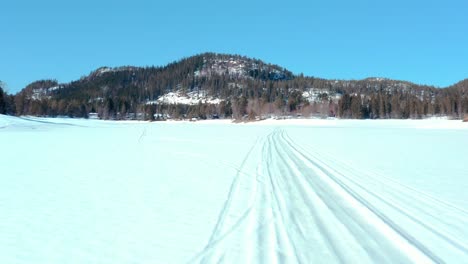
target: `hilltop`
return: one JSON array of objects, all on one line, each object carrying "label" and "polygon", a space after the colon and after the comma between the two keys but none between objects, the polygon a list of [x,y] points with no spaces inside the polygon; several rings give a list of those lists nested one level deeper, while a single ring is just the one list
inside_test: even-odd
[{"label": "hilltop", "polygon": [[78,80],[67,83],[59,83],[54,80],[41,80],[30,84],[8,101],[15,106],[11,114],[23,115],[87,117],[89,113],[97,113],[100,118],[113,119],[215,118],[232,117],[238,119],[252,119],[270,116],[335,116],[344,118],[420,118],[437,115],[449,116],[461,119],[468,110],[467,80],[445,88],[414,84],[410,82],[377,77],[360,80],[329,80],[310,76],[296,75],[283,67],[240,55],[204,53],[176,61],[162,67],[101,67]]}]

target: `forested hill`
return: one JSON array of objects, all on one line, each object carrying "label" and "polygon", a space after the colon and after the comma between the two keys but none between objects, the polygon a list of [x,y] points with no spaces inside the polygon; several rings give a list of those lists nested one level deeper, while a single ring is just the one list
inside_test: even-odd
[{"label": "forested hill", "polygon": [[76,81],[61,84],[54,80],[43,80],[32,83],[15,95],[6,95],[0,89],[0,113],[22,115],[88,117],[89,113],[97,113],[100,118],[107,119],[225,118],[254,119],[271,116],[336,116],[342,118],[419,118],[434,116],[448,116],[454,118],[462,118],[468,111],[468,79],[449,87],[439,88],[383,78],[369,78],[362,80],[330,80],[293,74],[280,66],[269,64],[259,60],[237,55],[205,53],[177,61],[162,67],[137,67],[129,66],[113,68],[103,67]]}]

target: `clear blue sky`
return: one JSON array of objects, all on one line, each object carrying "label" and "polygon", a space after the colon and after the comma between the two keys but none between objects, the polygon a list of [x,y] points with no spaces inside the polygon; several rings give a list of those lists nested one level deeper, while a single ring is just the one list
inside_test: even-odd
[{"label": "clear blue sky", "polygon": [[53,78],[63,82],[75,80],[101,66],[133,65],[137,66],[160,65],[188,56],[207,51],[239,54],[257,58],[286,67],[295,73],[318,77],[344,79],[359,79],[371,76],[393,78],[444,87],[468,77],[468,0],[418,1],[404,0],[380,1],[370,0],[348,1],[325,0],[319,1],[256,1],[252,0],[224,1],[160,1],[78,0],[74,1],[54,0],[16,0],[0,2],[0,80],[6,82],[10,93],[16,92],[32,81],[45,78]]}]

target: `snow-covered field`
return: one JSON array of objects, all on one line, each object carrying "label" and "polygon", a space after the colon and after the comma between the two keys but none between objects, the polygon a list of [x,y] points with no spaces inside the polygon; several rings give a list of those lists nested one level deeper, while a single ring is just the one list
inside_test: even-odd
[{"label": "snow-covered field", "polygon": [[69,119],[19,118],[0,115],[0,263],[266,263],[468,263],[468,124],[459,121],[437,120],[395,120],[373,121],[330,120],[299,120],[269,121],[247,124],[231,124],[227,121],[197,122],[121,122]]}]

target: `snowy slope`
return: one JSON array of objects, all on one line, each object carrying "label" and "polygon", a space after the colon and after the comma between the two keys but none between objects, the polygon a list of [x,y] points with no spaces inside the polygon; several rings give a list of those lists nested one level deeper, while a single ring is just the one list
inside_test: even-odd
[{"label": "snowy slope", "polygon": [[231,124],[224,122],[172,122],[152,123],[67,119],[19,118],[0,116],[0,161],[2,170],[0,181],[0,263],[7,263],[257,263],[441,263],[468,263],[468,185],[467,174],[468,126],[458,121],[434,120],[351,121],[347,120],[268,121],[251,124]]},{"label": "snowy slope", "polygon": [[224,100],[212,96],[208,96],[205,90],[201,90],[199,91],[195,91],[189,92],[185,94],[179,91],[174,92],[170,92],[161,96],[157,100],[148,102],[145,104],[177,104],[192,105],[196,105],[200,103],[207,104],[219,104]]}]

